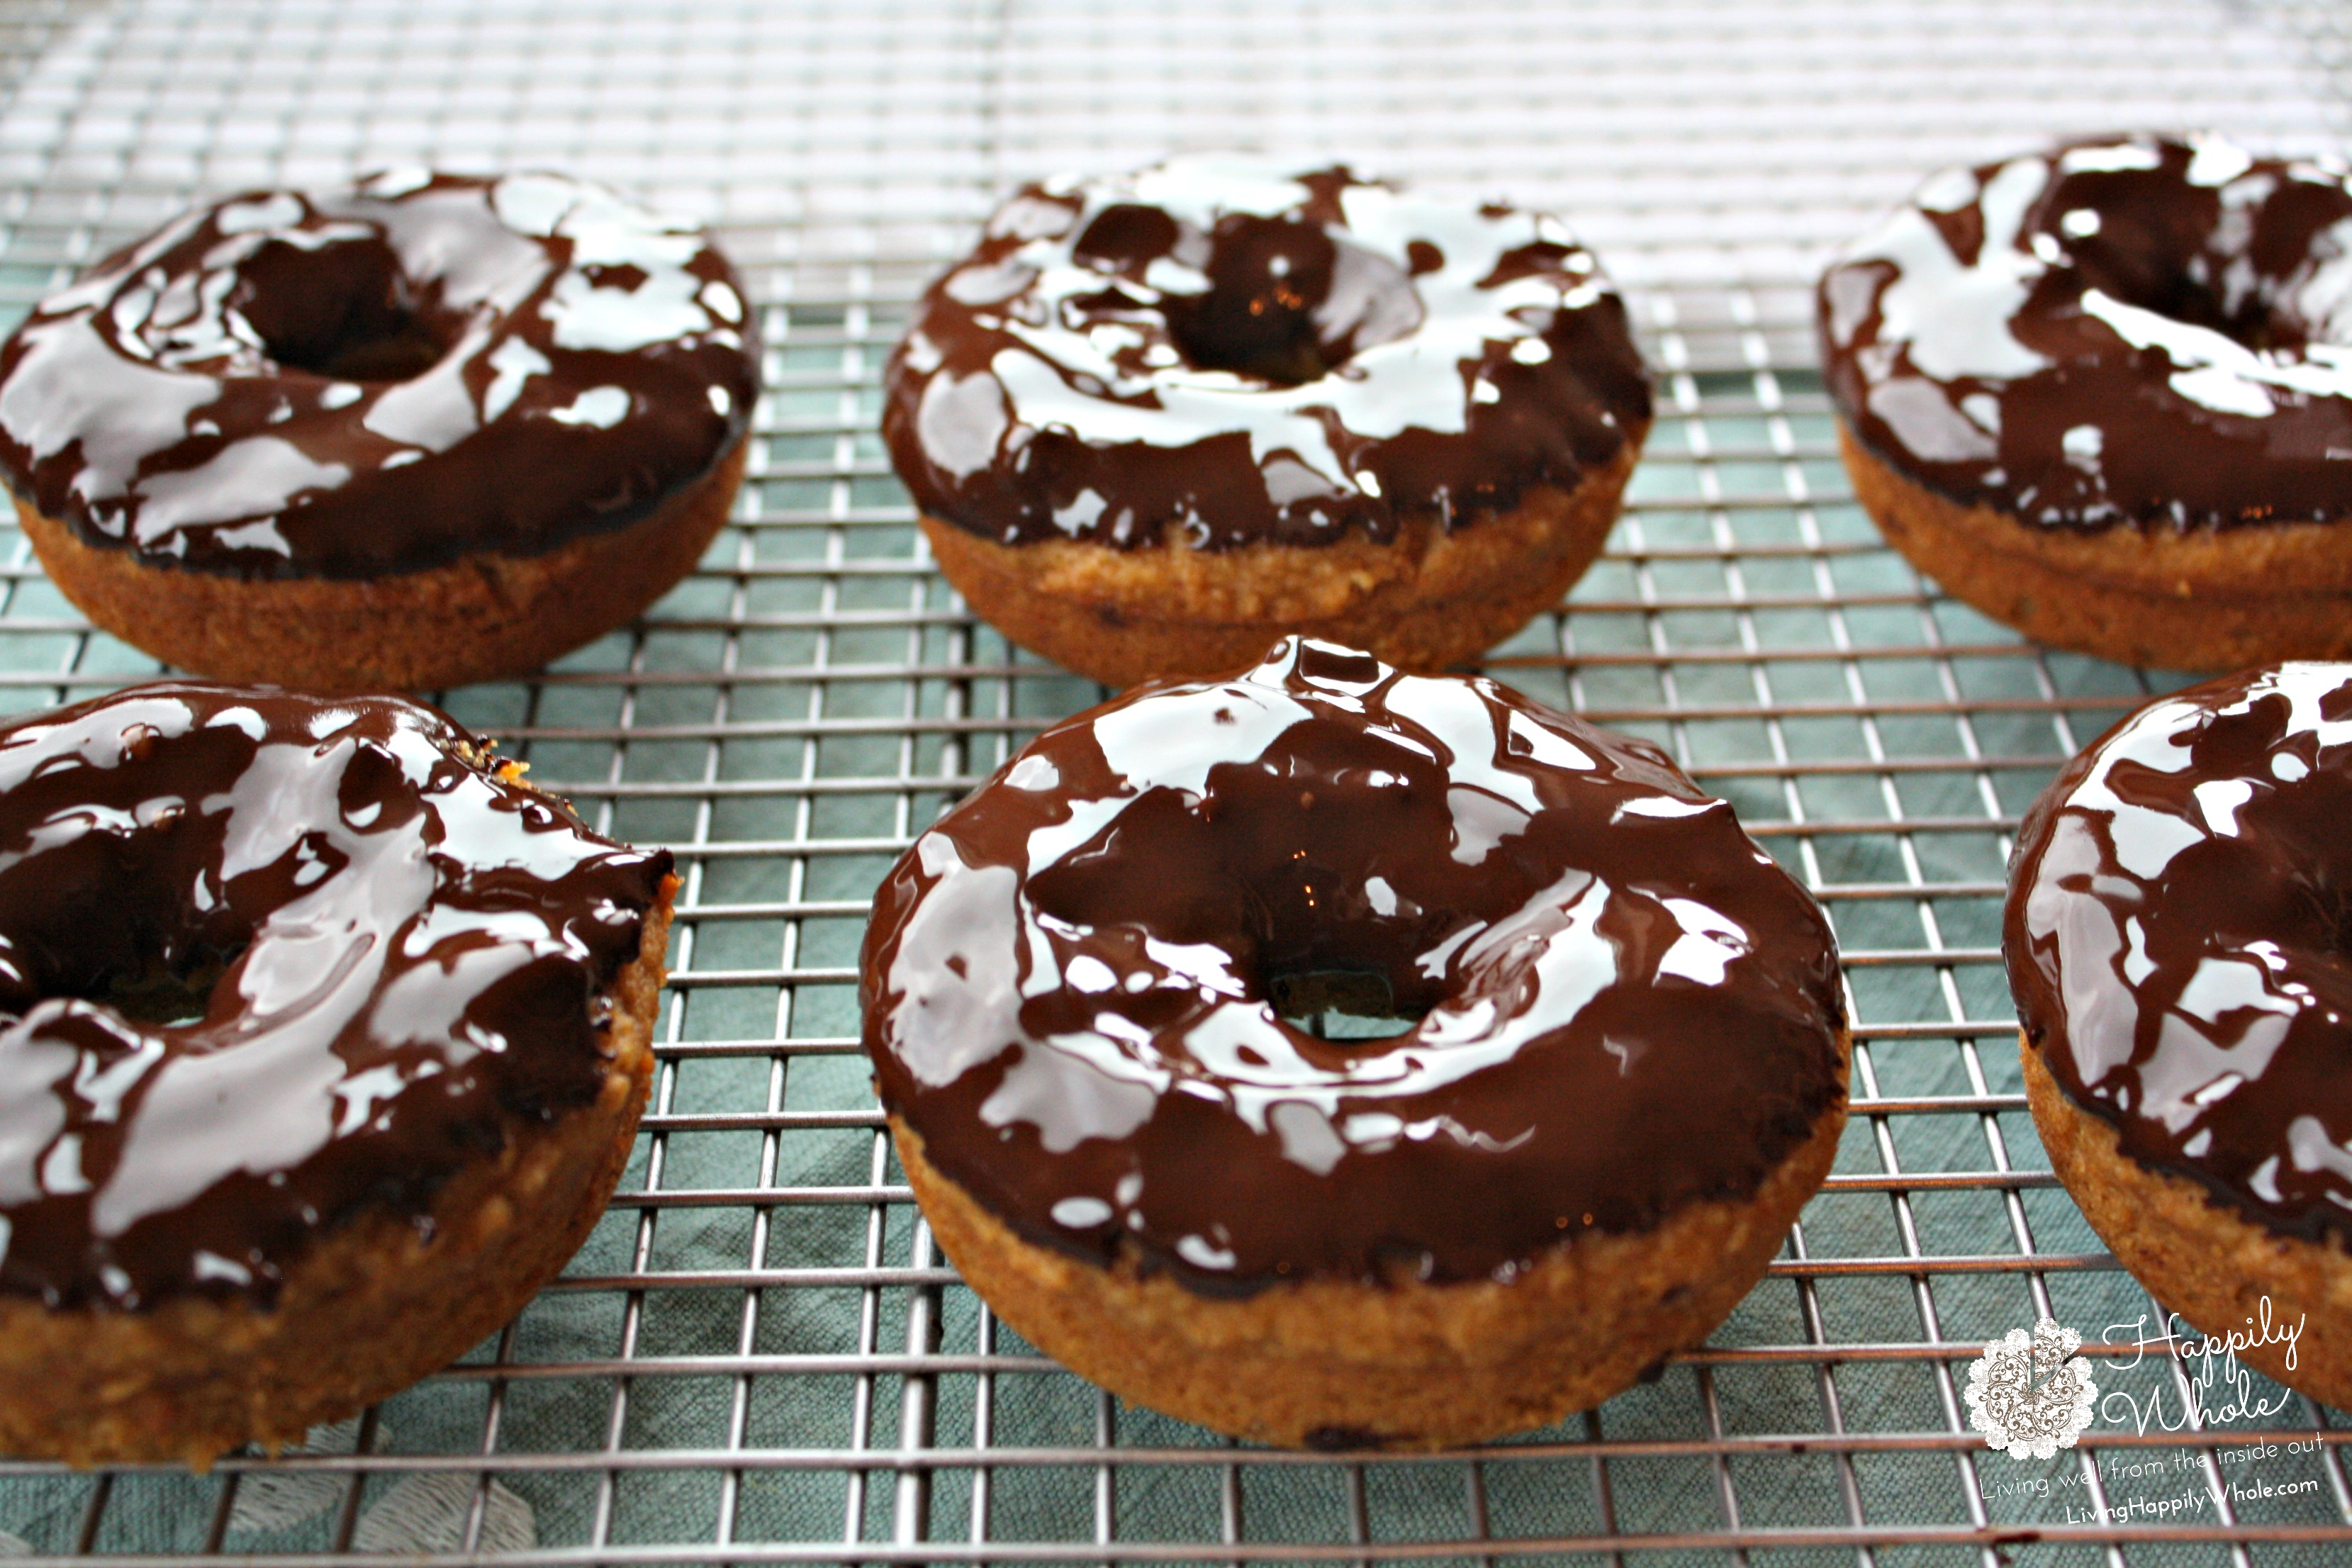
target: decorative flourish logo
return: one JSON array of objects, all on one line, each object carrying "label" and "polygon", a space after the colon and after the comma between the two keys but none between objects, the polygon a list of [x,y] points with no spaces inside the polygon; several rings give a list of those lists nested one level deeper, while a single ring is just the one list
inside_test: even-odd
[{"label": "decorative flourish logo", "polygon": [[2030,1331],[2016,1329],[1991,1344],[1969,1368],[1965,1395],[1974,1428],[2013,1458],[2052,1458],[2058,1448],[2073,1447],[2090,1424],[2096,1390],[2087,1363],[2074,1356],[2082,1342],[2078,1332],[2044,1317]]}]

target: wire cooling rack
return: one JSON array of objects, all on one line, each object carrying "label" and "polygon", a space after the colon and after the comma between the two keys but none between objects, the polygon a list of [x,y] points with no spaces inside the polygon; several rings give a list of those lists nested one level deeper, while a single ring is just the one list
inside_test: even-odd
[{"label": "wire cooling rack", "polygon": [[[280,1458],[88,1475],[0,1460],[0,1553],[49,1561],[702,1563],[1324,1562],[2342,1563],[2352,1561],[2346,1419],[2256,1380],[2243,1410],[2194,1363],[2132,1350],[2150,1307],[2053,1183],[2023,1107],[1997,947],[2002,867],[2018,812],[2075,745],[2164,679],[2037,650],[1936,593],[1881,543],[1845,488],[1811,354],[1806,283],[1824,252],[1930,167],[2074,131],[2205,123],[2297,152],[2342,144],[2352,32],[2338,8],[2189,0],[1383,5],[906,0],[514,5],[482,0],[153,0],[0,5],[0,306],[9,320],[77,268],[200,196],[395,163],[576,169],[713,221],[763,303],[769,384],[737,525],[652,616],[534,680],[445,694],[613,834],[675,846],[686,878],[654,1101],[621,1195],[564,1279],[463,1363]],[[1661,416],[1611,551],[1570,598],[1489,659],[1501,679],[1667,744],[1827,903],[1844,945],[1857,1026],[1854,1114],[1836,1172],[1755,1294],[1707,1345],[1591,1415],[1471,1454],[1347,1460],[1244,1448],[1104,1396],[1020,1344],[944,1267],[894,1165],[855,1044],[854,958],[866,898],[908,837],[1038,728],[1099,693],[1004,646],[935,576],[874,434],[878,367],[919,288],[1013,180],[1235,144],[1359,166],[1566,212],[1626,284],[1661,383]],[[1988,1341],[2049,1313],[2100,1345],[2101,1421],[2050,1462],[1995,1454],[1966,1426],[1965,1369]],[[87,630],[11,533],[0,544],[0,703],[33,708],[150,674],[150,661]]]}]

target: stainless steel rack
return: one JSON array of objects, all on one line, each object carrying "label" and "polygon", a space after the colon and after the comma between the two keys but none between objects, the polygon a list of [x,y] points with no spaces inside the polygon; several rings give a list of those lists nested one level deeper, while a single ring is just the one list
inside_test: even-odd
[{"label": "stainless steel rack", "polygon": [[[12,317],[88,260],[201,195],[417,159],[467,169],[554,164],[601,177],[717,223],[763,303],[770,389],[737,525],[653,616],[530,681],[446,694],[614,834],[676,846],[686,878],[656,1099],[622,1195],[565,1279],[465,1363],[288,1456],[88,1476],[0,1461],[0,1552],[46,1562],[450,1563],[1450,1562],[2326,1563],[2352,1562],[2345,1417],[2293,1398],[2263,1416],[2180,1431],[2108,1418],[2047,1466],[1994,1454],[1967,1427],[1959,1384],[1986,1341],[2053,1312],[2123,1361],[2145,1300],[2053,1184],[2022,1107],[1997,942],[2002,866],[2017,814],[2063,758],[2161,679],[2036,649],[1940,595],[1881,543],[1844,486],[1812,362],[1807,282],[1824,251],[1928,168],[2074,130],[2203,122],[2299,151],[2344,141],[2352,23],[2338,7],[2206,0],[1965,0],[1354,5],[976,0],[524,4],[498,0],[23,0],[0,5],[0,304]],[[854,952],[873,881],[910,834],[1043,724],[1098,695],[974,623],[932,571],[873,433],[878,369],[916,292],[1011,182],[1056,168],[1131,166],[1177,148],[1238,145],[1326,159],[1566,212],[1627,286],[1662,385],[1662,416],[1612,551],[1570,599],[1489,659],[1500,679],[1667,743],[1816,889],[1838,921],[1859,1021],[1855,1115],[1838,1169],[1758,1291],[1708,1346],[1591,1415],[1473,1454],[1345,1459],[1245,1449],[1104,1396],[1018,1343],[945,1268],[900,1181],[855,1048]],[[0,706],[32,708],[138,678],[152,664],[85,627],[12,534],[0,541]],[[2101,1377],[2174,1414],[2195,1369],[2161,1356]],[[2124,1509],[2170,1497],[2195,1511],[2151,1520]]]}]

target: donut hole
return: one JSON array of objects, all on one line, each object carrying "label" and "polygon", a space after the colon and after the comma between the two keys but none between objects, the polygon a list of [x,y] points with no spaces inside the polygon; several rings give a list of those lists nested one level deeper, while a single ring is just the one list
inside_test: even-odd
[{"label": "donut hole", "polygon": [[176,968],[159,961],[141,973],[114,974],[82,998],[110,1007],[134,1022],[159,1027],[197,1023],[210,1012],[213,993],[223,976],[244,953],[242,943],[231,952],[201,954],[184,968]]},{"label": "donut hole", "polygon": [[1265,984],[1268,999],[1279,1016],[1321,1037],[1338,1041],[1390,1039],[1412,1031],[1426,1014],[1403,1008],[1396,1002],[1388,976],[1375,972],[1324,969],[1289,972],[1268,976]]},{"label": "donut hole", "polygon": [[1163,302],[1171,338],[1193,368],[1228,372],[1278,386],[1297,386],[1335,374],[1364,349],[1403,336],[1420,325],[1423,308],[1406,271],[1373,251],[1336,238],[1323,226],[1294,218],[1231,214],[1210,233],[1202,269],[1210,286],[1200,294],[1170,294]]},{"label": "donut hole", "polygon": [[2299,318],[2276,307],[2262,289],[2251,289],[2233,310],[2216,285],[2212,258],[2198,251],[2132,254],[2128,241],[2117,245],[2095,242],[2077,242],[2076,265],[2085,283],[2114,299],[2172,320],[2214,331],[2255,352],[2300,347],[2308,337]]},{"label": "donut hole", "polygon": [[206,891],[203,863],[220,847],[207,823],[174,809],[155,813],[143,830],[125,840],[92,835],[51,854],[48,896],[36,902],[17,892],[0,902],[0,1014],[22,1015],[44,1001],[80,1001],[110,1010],[139,1025],[183,1025],[205,1017],[225,976],[240,964],[268,914],[247,898]]},{"label": "donut hole", "polygon": [[248,324],[268,358],[280,367],[352,383],[390,383],[414,379],[441,361],[459,338],[464,318],[420,299],[391,247],[375,238],[306,247],[273,237],[239,262],[228,308]]},{"label": "donut hole", "polygon": [[135,1023],[156,1027],[198,1022],[210,1012],[215,988],[250,946],[250,932],[223,934],[220,940],[191,939],[187,932],[169,932],[148,921],[117,927],[103,939],[68,944],[66,932],[55,931],[7,943],[5,995],[0,995],[0,1011],[20,1015],[44,1000],[79,1000],[109,1008]]},{"label": "donut hole", "polygon": [[2195,204],[2159,199],[2149,191],[2153,175],[2140,170],[2075,174],[2057,187],[2048,209],[2061,227],[2058,234],[2081,281],[2115,300],[2178,321],[2216,331],[2253,352],[2299,349],[2310,340],[2310,328],[2284,290],[2268,285],[2251,228],[2231,235],[2215,228]]}]

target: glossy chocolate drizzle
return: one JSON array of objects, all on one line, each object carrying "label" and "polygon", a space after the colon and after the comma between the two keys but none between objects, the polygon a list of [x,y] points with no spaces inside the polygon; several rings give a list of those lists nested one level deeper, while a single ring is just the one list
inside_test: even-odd
[{"label": "glossy chocolate drizzle", "polygon": [[147,563],[250,577],[363,577],[435,566],[473,551],[529,555],[646,517],[703,476],[745,435],[758,389],[756,324],[735,271],[703,234],[649,214],[593,185],[537,173],[482,180],[404,170],[331,194],[254,193],[187,216],[108,258],[38,308],[0,351],[0,473],[20,498],[94,545],[128,550]]},{"label": "glossy chocolate drizzle", "polygon": [[1643,437],[1651,416],[1650,388],[1619,297],[1557,219],[1497,205],[1475,207],[1415,197],[1339,168],[1295,176],[1237,160],[1181,159],[1124,179],[1034,184],[997,211],[975,253],[934,284],[887,368],[883,428],[898,471],[925,514],[1003,543],[1075,538],[1126,549],[1160,543],[1173,526],[1194,548],[1328,543],[1353,530],[1383,542],[1416,515],[1449,528],[1516,503],[1532,485],[1570,487]]},{"label": "glossy chocolate drizzle", "polygon": [[[1107,1265],[1122,1250],[1203,1293],[1247,1293],[1291,1278],[1505,1279],[1574,1233],[1641,1231],[1691,1201],[1747,1197],[1842,1097],[1840,971],[1819,907],[1654,746],[1601,731],[1483,680],[1404,676],[1356,651],[1292,637],[1232,680],[1147,686],[1053,728],[918,840],[878,892],[864,954],[865,1037],[886,1106],[921,1136],[927,1159],[1027,1239]],[[1389,1040],[1325,1040],[1281,1020],[1271,999],[1289,980],[1354,976],[1420,1022]]]},{"label": "glossy chocolate drizzle", "polygon": [[1826,271],[1818,290],[1822,352],[1832,397],[1863,446],[1916,482],[1962,504],[1991,506],[2038,526],[2224,528],[2275,521],[2330,521],[2352,511],[2352,194],[2341,165],[2254,158],[2221,138],[2134,136],[2076,143],[2002,163],[1943,171]]},{"label": "glossy chocolate drizzle", "polygon": [[2035,803],[2018,842],[2006,914],[2006,959],[2027,1037],[2067,1097],[2116,1128],[2126,1151],[2142,1163],[2191,1179],[2257,1222],[2312,1239],[2327,1231],[2352,1239],[2352,664],[2289,664],[2216,680],[2149,703],[2084,751]]},{"label": "glossy chocolate drizzle", "polygon": [[0,726],[0,1293],[133,1309],[194,1290],[266,1302],[319,1230],[369,1205],[421,1215],[446,1176],[501,1145],[509,1123],[550,1119],[596,1096],[606,1076],[598,994],[634,958],[671,860],[590,835],[561,803],[488,773],[463,752],[473,741],[436,711],[398,699],[329,700],[265,689],[163,681]]}]

